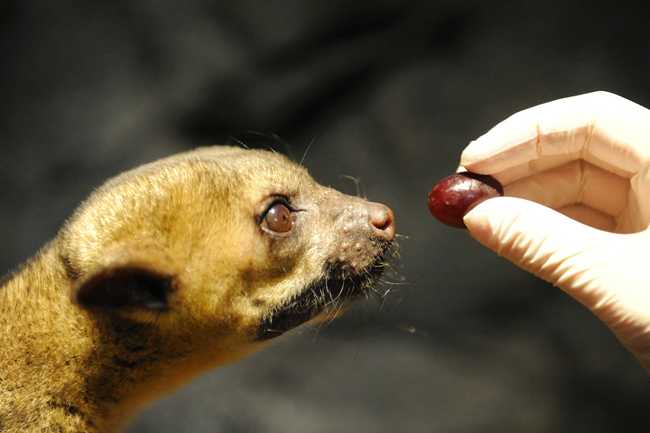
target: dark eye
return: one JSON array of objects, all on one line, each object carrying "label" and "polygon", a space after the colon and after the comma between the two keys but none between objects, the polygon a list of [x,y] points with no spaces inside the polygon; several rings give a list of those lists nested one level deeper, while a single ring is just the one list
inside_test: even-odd
[{"label": "dark eye", "polygon": [[294,218],[291,210],[284,202],[275,202],[269,207],[264,216],[262,222],[262,227],[272,232],[284,234],[289,232],[293,229]]}]

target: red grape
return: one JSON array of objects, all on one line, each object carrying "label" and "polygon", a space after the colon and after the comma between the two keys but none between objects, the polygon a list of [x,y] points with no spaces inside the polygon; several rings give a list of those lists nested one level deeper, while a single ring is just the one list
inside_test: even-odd
[{"label": "red grape", "polygon": [[496,179],[488,175],[483,175],[470,172],[462,172],[445,177],[434,186],[428,196],[428,204],[431,214],[442,223],[459,228],[466,228],[462,218],[468,211],[477,204],[489,198],[503,195],[503,187]]}]

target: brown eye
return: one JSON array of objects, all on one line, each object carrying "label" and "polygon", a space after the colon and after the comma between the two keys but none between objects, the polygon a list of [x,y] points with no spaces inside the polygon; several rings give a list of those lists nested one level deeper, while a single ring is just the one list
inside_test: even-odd
[{"label": "brown eye", "polygon": [[268,209],[262,222],[264,228],[277,233],[288,233],[293,227],[293,217],[291,209],[288,206],[281,202],[276,202]]}]

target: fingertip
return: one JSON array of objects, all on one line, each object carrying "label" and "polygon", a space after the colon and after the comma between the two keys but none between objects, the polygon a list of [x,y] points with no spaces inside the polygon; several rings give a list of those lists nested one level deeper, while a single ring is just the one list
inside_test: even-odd
[{"label": "fingertip", "polygon": [[460,164],[471,171],[483,174],[494,174],[509,169],[537,158],[536,141],[535,135],[536,131],[534,127],[526,128],[518,123],[508,119],[469,144],[461,154]]},{"label": "fingertip", "polygon": [[460,166],[466,169],[474,164],[478,161],[480,161],[483,155],[482,147],[478,140],[475,140],[470,142],[461,154],[460,162]]},{"label": "fingertip", "polygon": [[483,245],[493,250],[492,244],[493,234],[493,227],[490,220],[491,210],[494,202],[500,199],[498,196],[484,201],[471,208],[471,210],[465,214],[463,220],[471,236]]}]

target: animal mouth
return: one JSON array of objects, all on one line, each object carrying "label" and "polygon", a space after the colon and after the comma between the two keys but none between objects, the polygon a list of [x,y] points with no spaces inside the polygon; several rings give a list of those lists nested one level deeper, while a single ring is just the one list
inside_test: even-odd
[{"label": "animal mouth", "polygon": [[384,255],[387,248],[383,248],[381,253],[366,267],[360,271],[351,271],[342,263],[337,263],[327,266],[324,276],[312,282],[296,297],[291,300],[271,315],[263,320],[258,330],[257,340],[266,340],[279,336],[319,315],[326,310],[335,310],[355,299],[365,296],[381,275],[385,267]]}]

